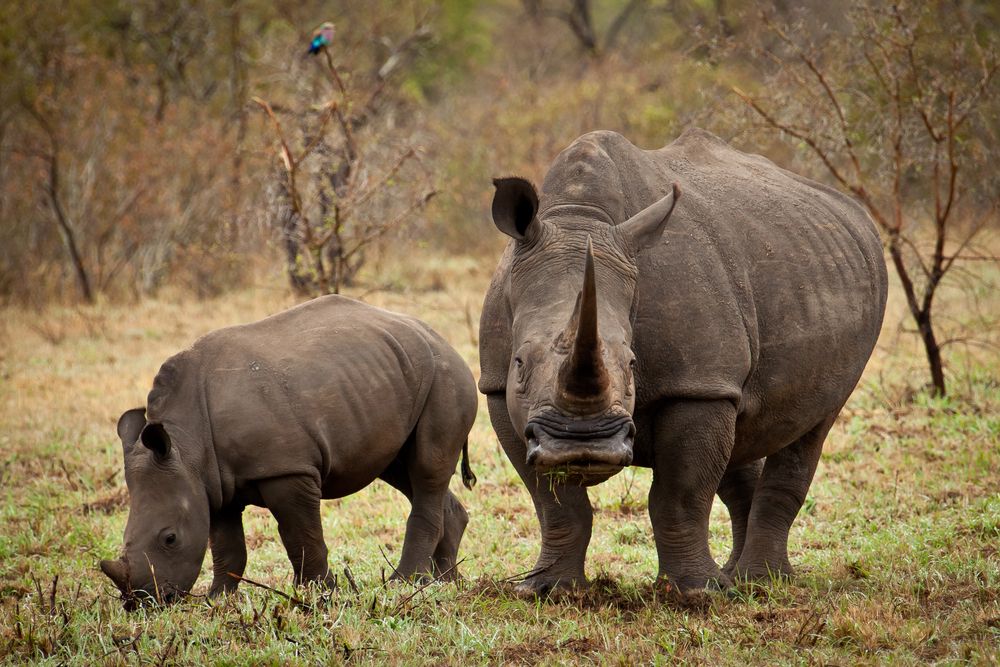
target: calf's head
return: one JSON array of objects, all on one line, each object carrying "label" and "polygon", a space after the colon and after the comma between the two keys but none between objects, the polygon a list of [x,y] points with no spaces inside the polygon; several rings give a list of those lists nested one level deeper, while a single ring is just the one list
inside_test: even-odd
[{"label": "calf's head", "polygon": [[563,205],[549,210],[544,221],[538,218],[538,195],[530,182],[519,178],[495,179],[496,190],[492,209],[495,226],[515,240],[511,264],[508,300],[512,316],[511,351],[506,398],[511,421],[526,443],[527,464],[563,483],[590,485],[604,481],[631,463],[635,428],[633,422],[637,360],[631,348],[638,275],[636,253],[658,240],[680,194],[676,184],[664,198],[616,226],[606,213],[592,206]]},{"label": "calf's head", "polygon": [[125,477],[130,499],[130,509],[125,531],[122,556],[118,559],[101,561],[101,569],[122,592],[126,609],[132,609],[145,598],[166,604],[189,590],[197,578],[207,548],[209,532],[209,508],[207,494],[199,477],[173,446],[167,428],[161,423],[147,423],[143,407],[125,412],[118,422],[118,433],[124,449]]}]

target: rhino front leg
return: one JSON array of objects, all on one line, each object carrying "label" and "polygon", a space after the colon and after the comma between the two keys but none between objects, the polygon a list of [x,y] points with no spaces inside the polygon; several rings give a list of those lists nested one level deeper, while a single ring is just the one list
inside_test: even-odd
[{"label": "rhino front leg", "polygon": [[592,530],[592,508],[585,487],[571,486],[551,487],[547,478],[541,477],[526,463],[526,445],[515,432],[510,420],[504,395],[488,395],[488,405],[493,427],[507,455],[530,493],[540,524],[542,545],[537,561],[531,572],[518,587],[521,592],[544,595],[554,589],[569,588],[586,583],[584,564]]},{"label": "rhino front leg", "polygon": [[213,514],[210,521],[210,543],[213,565],[213,580],[208,596],[213,597],[236,590],[240,581],[229,574],[231,573],[241,577],[246,567],[247,554],[242,519],[242,508],[226,510]]},{"label": "rhino front leg", "polygon": [[728,509],[731,520],[733,544],[730,556],[722,571],[728,576],[732,576],[744,546],[746,535],[748,520],[752,505],[753,495],[764,464],[763,458],[747,464],[728,468],[719,485],[718,494]]},{"label": "rhino front leg", "polygon": [[823,443],[838,413],[834,413],[792,444],[768,457],[754,495],[748,523],[746,543],[735,568],[736,576],[754,580],[766,580],[773,576],[790,576],[793,571],[787,555],[787,543],[790,528],[805,499],[819,460]]},{"label": "rhino front leg", "polygon": [[653,481],[649,496],[649,509],[659,562],[658,579],[668,579],[679,591],[728,586],[731,582],[720,570],[711,555],[708,544],[709,516],[716,491],[725,472],[733,445],[736,411],[731,401],[683,401],[671,403],[658,415],[655,428]]},{"label": "rhino front leg", "polygon": [[311,581],[322,582],[333,587],[336,582],[328,570],[328,552],[323,536],[320,513],[321,489],[316,479],[303,475],[283,477],[265,480],[258,483],[258,490],[266,506],[277,520],[280,537],[293,567],[296,585]]}]

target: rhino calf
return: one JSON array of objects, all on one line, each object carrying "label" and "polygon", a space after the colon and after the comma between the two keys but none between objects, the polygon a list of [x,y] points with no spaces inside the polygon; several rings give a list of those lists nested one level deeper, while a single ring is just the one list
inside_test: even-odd
[{"label": "rhino calf", "polygon": [[101,561],[101,569],[123,593],[128,608],[143,594],[165,603],[190,589],[198,576],[207,547],[211,545],[214,575],[210,596],[236,589],[247,560],[241,513],[248,504],[267,507],[274,516],[297,581],[331,582],[320,516],[320,500],[347,496],[380,478],[402,492],[412,502],[397,577],[430,576],[455,577],[457,551],[469,517],[447,486],[461,455],[462,480],[469,489],[476,480],[468,465],[467,439],[477,410],[475,382],[464,360],[425,323],[339,296],[326,296],[251,324],[213,331],[161,365],[145,407],[126,411],[117,422],[131,503],[121,559]]}]

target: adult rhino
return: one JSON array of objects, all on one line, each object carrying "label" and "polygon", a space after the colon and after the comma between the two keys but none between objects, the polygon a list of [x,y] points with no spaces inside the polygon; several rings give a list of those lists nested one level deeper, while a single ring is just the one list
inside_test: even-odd
[{"label": "adult rhino", "polygon": [[199,574],[207,545],[211,544],[214,574],[211,596],[236,589],[247,559],[241,514],[246,505],[266,506],[274,516],[297,581],[331,581],[320,516],[320,499],[344,497],[380,478],[407,495],[412,505],[396,577],[427,576],[455,577],[457,549],[469,518],[447,486],[461,454],[463,481],[470,489],[475,480],[467,462],[467,438],[477,410],[474,378],[461,356],[421,321],[338,296],[324,296],[254,323],[214,331],[165,362],[157,374],[146,407],[125,411],[118,423],[131,502],[122,558],[100,562],[102,571],[121,589],[129,609],[144,595],[166,602],[189,590]]},{"label": "adult rhino", "polygon": [[[530,492],[541,526],[541,554],[522,588],[537,593],[585,582],[584,559],[591,534],[592,512],[585,487],[605,480],[630,464],[654,469],[648,504],[658,556],[659,575],[681,590],[730,585],[733,576],[756,578],[792,573],[787,554],[788,531],[805,498],[828,430],[858,381],[880,331],[888,284],[879,238],[869,217],[851,198],[778,167],[763,157],[741,153],[706,131],[691,130],[660,150],[642,151],[614,132],[594,132],[580,137],[559,155],[545,178],[540,199],[531,183],[518,177],[497,179],[492,211],[496,227],[510,238],[485,299],[480,328],[481,380],[493,426],[506,453]],[[708,548],[708,515],[717,492],[732,516],[733,550],[721,571]]]}]

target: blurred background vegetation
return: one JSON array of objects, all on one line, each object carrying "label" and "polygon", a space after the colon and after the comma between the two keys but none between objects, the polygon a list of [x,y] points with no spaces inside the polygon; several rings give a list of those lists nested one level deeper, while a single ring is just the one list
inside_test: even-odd
[{"label": "blurred background vegetation", "polygon": [[[642,148],[660,147],[694,124],[792,169],[841,186],[800,136],[775,131],[733,91],[758,101],[771,94],[779,110],[807,111],[824,106],[823,93],[794,70],[805,50],[830,69],[850,115],[865,122],[851,126],[851,137],[875,182],[868,186],[873,199],[900,193],[899,183],[884,177],[891,110],[857,68],[875,29],[848,0],[690,0],[419,0],[396,2],[217,0],[68,0],[56,4],[2,0],[0,15],[0,303],[16,304],[136,299],[171,285],[204,298],[284,273],[298,293],[330,291],[359,280],[379,283],[364,261],[372,255],[426,253],[493,255],[504,241],[487,223],[491,176],[515,173],[540,181],[554,156],[578,135],[593,129],[616,129]],[[969,45],[989,51],[1000,26],[1000,6],[991,0],[935,0],[897,5],[914,29],[929,34],[930,49],[918,54],[982,81]],[[975,163],[961,184],[970,206],[965,217],[996,227],[995,132],[1000,110],[995,76],[974,101],[977,115],[956,139]],[[901,172],[907,217],[934,227],[924,202],[931,196],[919,178],[934,166],[916,159]],[[305,55],[312,30],[324,20],[336,23],[335,42],[320,56]],[[797,120],[831,140],[825,120],[800,113]],[[964,39],[961,53],[944,42],[949,34]]]}]

